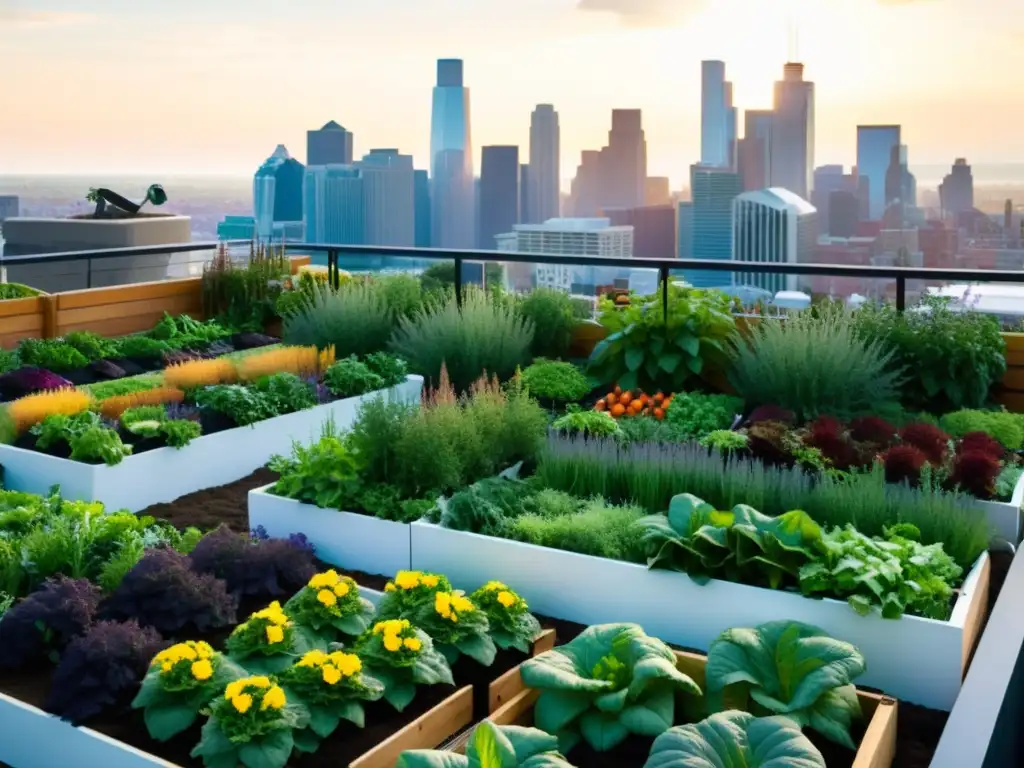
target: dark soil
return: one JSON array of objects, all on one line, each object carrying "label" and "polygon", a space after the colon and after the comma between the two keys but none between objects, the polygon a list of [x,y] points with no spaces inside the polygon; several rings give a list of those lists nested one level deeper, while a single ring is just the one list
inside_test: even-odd
[{"label": "dark soil", "polygon": [[578,768],[642,768],[648,759],[654,739],[636,736],[631,736],[615,748],[606,752],[597,752],[582,741],[569,752],[566,756],[572,765]]},{"label": "dark soil", "polygon": [[140,515],[149,515],[166,521],[180,529],[193,526],[205,531],[214,529],[223,523],[238,532],[249,531],[247,500],[248,491],[275,482],[279,475],[265,468],[261,468],[252,474],[230,484],[185,495],[172,502],[153,505],[139,512]]}]

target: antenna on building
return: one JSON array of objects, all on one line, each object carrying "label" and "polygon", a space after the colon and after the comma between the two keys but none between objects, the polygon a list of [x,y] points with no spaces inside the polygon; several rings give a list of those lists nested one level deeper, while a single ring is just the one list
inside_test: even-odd
[{"label": "antenna on building", "polygon": [[788,62],[799,62],[799,24],[791,14],[788,19],[787,50]]}]

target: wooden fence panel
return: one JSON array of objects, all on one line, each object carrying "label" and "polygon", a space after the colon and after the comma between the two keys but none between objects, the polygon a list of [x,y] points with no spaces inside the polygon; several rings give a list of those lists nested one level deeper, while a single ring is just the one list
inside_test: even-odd
[{"label": "wooden fence panel", "polygon": [[22,338],[43,338],[44,324],[44,297],[28,297],[30,298],[12,299],[0,301],[0,348],[7,349],[15,347]]},{"label": "wooden fence panel", "polygon": [[162,318],[165,312],[172,314],[188,314],[197,319],[202,318],[201,278],[182,279],[104,288],[89,289],[58,294],[57,321],[54,335],[62,335],[75,330],[88,330],[106,336],[118,336],[146,331]]},{"label": "wooden fence panel", "polygon": [[1004,333],[1003,337],[1006,342],[1006,349],[1007,369],[1000,386],[996,392],[996,399],[1010,411],[1019,412],[1024,412],[1024,333]]}]

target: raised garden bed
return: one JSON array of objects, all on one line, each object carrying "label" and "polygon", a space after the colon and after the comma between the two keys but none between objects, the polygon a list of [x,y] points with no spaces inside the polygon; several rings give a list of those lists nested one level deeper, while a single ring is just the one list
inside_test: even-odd
[{"label": "raised garden bed", "polygon": [[998,536],[1005,539],[1015,546],[1021,541],[1021,513],[1024,506],[1024,474],[1015,485],[1011,499],[1007,502],[973,499],[973,505],[985,512],[986,518]]},{"label": "raised garden bed", "polygon": [[412,569],[445,572],[457,588],[471,588],[490,578],[513,584],[536,613],[582,623],[633,622],[641,625],[652,635],[689,648],[704,649],[727,627],[752,626],[780,618],[811,624],[858,647],[867,659],[867,670],[860,682],[911,702],[948,711],[954,704],[986,614],[990,564],[984,553],[967,574],[948,622],[909,616],[896,620],[882,619],[879,615],[859,616],[847,603],[831,599],[813,600],[792,592],[769,590],[715,579],[700,587],[685,574],[649,569],[642,566],[448,529],[420,521],[410,525]]},{"label": "raised garden bed", "polygon": [[[362,403],[382,393],[374,393],[340,400],[258,422],[249,427],[240,427],[203,435],[180,449],[164,447],[128,456],[114,466],[87,464],[8,445],[0,445],[0,464],[3,468],[5,486],[10,489],[43,494],[56,483],[67,499],[101,501],[110,509],[126,509],[135,512],[157,503],[169,502],[189,493],[230,483],[247,475],[266,463],[273,455],[288,453],[294,441],[312,441],[319,435],[325,420],[332,419],[338,429],[346,429],[353,423]],[[418,401],[423,383],[422,376],[408,376],[406,381],[385,393],[389,399],[412,403]]]}]

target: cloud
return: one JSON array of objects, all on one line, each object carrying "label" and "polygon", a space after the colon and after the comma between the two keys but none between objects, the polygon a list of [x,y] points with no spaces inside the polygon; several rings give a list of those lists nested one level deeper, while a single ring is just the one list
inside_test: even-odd
[{"label": "cloud", "polygon": [[17,8],[6,8],[0,7],[0,26],[48,26],[74,24],[90,21],[92,16],[86,13],[55,11],[42,11]]},{"label": "cloud", "polygon": [[703,9],[709,0],[578,0],[577,9],[584,11],[594,11],[615,14],[623,25],[637,27],[671,25],[678,23]]}]

